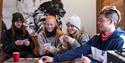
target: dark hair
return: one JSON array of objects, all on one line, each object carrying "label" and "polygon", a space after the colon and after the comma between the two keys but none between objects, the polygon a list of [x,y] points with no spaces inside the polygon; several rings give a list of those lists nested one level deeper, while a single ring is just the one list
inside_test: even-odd
[{"label": "dark hair", "polygon": [[[12,23],[11,28],[10,28],[12,33],[12,37],[16,36],[15,35],[15,28],[16,30],[14,23],[15,22],[19,20],[21,20],[23,23],[25,21],[23,15],[21,13],[17,12],[16,12],[12,14]],[[26,27],[27,26],[22,25],[21,29],[20,30],[24,36],[25,35],[27,34]]]},{"label": "dark hair", "polygon": [[12,23],[17,22],[15,21],[22,20],[20,21],[24,22],[24,18],[22,14],[18,12],[16,12],[12,14]]},{"label": "dark hair", "polygon": [[61,0],[51,0],[56,3],[61,3]]}]

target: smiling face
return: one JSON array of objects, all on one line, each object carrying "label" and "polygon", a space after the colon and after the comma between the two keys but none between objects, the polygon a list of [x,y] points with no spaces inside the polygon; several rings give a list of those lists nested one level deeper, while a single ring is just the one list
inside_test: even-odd
[{"label": "smiling face", "polygon": [[48,18],[47,16],[45,23],[45,27],[48,32],[51,32],[55,29],[56,25],[55,17],[49,16]]},{"label": "smiling face", "polygon": [[72,35],[73,34],[79,29],[74,26],[75,25],[70,24],[67,24],[67,32]]},{"label": "smiling face", "polygon": [[14,26],[19,29],[22,27],[23,23],[21,20],[16,21],[14,22]]},{"label": "smiling face", "polygon": [[98,18],[98,24],[99,30],[104,32],[108,30],[109,30],[110,26],[111,20],[105,17],[104,14],[101,14]]}]

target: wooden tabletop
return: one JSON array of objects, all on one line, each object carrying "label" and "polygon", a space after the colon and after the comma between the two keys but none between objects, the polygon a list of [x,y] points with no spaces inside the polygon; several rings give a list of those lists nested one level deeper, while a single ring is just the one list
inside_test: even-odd
[{"label": "wooden tabletop", "polygon": [[19,62],[14,62],[12,58],[11,58],[7,60],[2,63],[40,63],[38,62],[39,58],[20,58]]}]

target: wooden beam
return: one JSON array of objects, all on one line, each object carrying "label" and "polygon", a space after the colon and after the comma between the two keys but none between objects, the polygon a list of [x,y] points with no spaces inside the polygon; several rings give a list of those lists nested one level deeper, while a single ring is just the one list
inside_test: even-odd
[{"label": "wooden beam", "polygon": [[0,44],[1,42],[1,38],[2,26],[2,12],[3,4],[3,0],[0,0]]}]

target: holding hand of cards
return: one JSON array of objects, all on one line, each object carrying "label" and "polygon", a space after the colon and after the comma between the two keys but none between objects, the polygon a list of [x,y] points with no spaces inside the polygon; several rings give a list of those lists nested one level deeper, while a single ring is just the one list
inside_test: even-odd
[{"label": "holding hand of cards", "polygon": [[59,39],[61,44],[65,47],[68,45],[66,44],[68,43],[64,42],[64,35],[62,35]]},{"label": "holding hand of cards", "polygon": [[24,41],[23,39],[23,43],[25,46],[29,46],[30,45],[30,41],[29,43],[28,39],[25,39]]},{"label": "holding hand of cards", "polygon": [[29,46],[30,45],[30,41],[29,43],[28,39],[23,39],[25,40],[16,40],[15,43],[17,45],[22,45]]},{"label": "holding hand of cards", "polygon": [[45,43],[43,46],[44,51],[48,51],[53,52],[51,51],[55,50],[55,47],[50,45],[52,44],[50,43]]},{"label": "holding hand of cards", "polygon": [[15,43],[17,45],[23,45],[23,41],[21,40],[16,40]]},{"label": "holding hand of cards", "polygon": [[59,39],[62,44],[65,45],[66,45],[66,41],[67,42],[72,44],[75,40],[75,39],[67,35],[62,35]]}]

